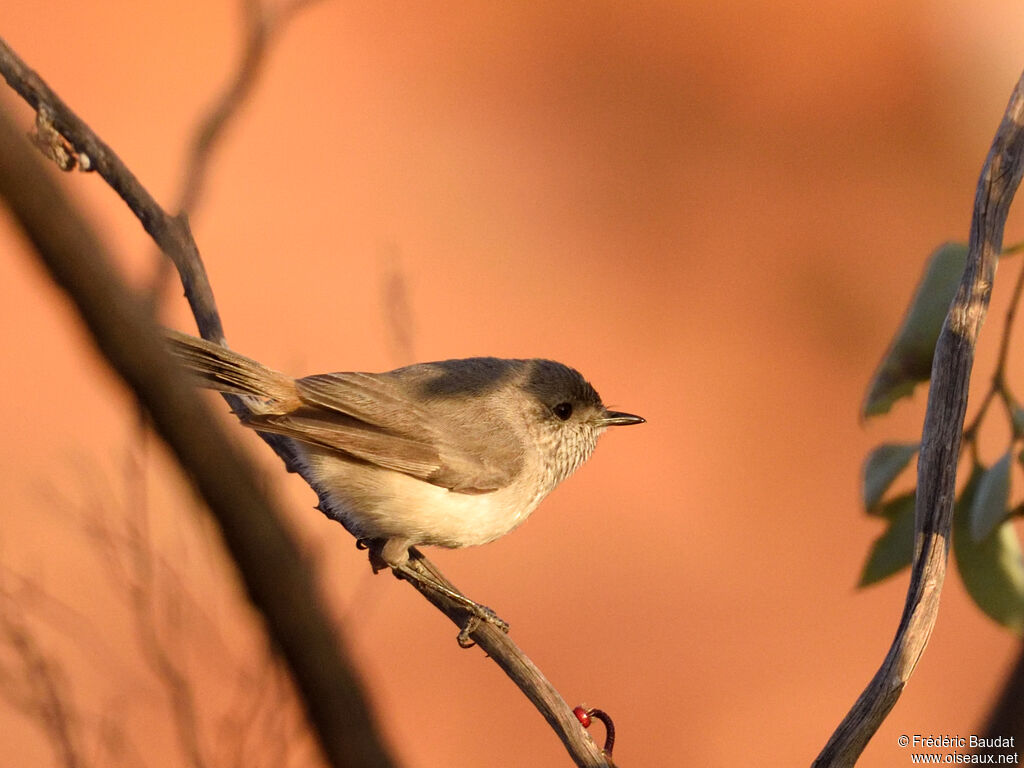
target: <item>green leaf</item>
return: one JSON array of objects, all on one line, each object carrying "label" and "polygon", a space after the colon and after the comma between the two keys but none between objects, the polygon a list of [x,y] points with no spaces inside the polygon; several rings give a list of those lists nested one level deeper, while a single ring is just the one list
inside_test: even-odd
[{"label": "green leaf", "polygon": [[1010,491],[1010,471],[1013,451],[1008,451],[991,467],[982,473],[969,510],[970,533],[974,541],[978,542],[986,538],[1007,516]]},{"label": "green leaf", "polygon": [[984,470],[976,465],[968,483],[954,509],[953,548],[958,571],[969,594],[982,611],[999,623],[1018,632],[1024,629],[1024,558],[1016,531],[1012,523],[1008,521],[1001,524],[982,540],[976,541],[971,534],[970,510],[973,505],[973,498]]},{"label": "green leaf", "polygon": [[910,492],[888,502],[881,507],[881,514],[888,519],[888,527],[874,543],[862,573],[858,586],[863,587],[891,576],[910,565],[913,556],[914,536],[915,492]]},{"label": "green leaf", "polygon": [[887,443],[878,446],[869,454],[864,464],[862,493],[865,509],[871,511],[876,509],[885,493],[899,474],[903,471],[917,451],[919,446],[917,443]]},{"label": "green leaf", "polygon": [[923,277],[916,290],[902,324],[872,379],[862,409],[863,418],[887,413],[895,401],[911,394],[916,384],[929,379],[934,348],[943,323],[959,284],[966,263],[967,245],[947,242],[931,255]]}]

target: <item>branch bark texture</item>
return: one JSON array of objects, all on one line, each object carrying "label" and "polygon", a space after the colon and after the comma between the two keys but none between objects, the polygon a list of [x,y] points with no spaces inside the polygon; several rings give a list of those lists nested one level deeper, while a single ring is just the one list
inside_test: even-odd
[{"label": "branch bark texture", "polygon": [[903,614],[891,647],[878,671],[812,765],[817,766],[852,766],[896,702],[927,645],[936,620],[949,552],[957,466],[976,341],[987,311],[1007,215],[1024,170],[1024,74],[1014,90],[981,173],[975,199],[966,268],[936,345],[918,467],[915,521],[915,553]]}]

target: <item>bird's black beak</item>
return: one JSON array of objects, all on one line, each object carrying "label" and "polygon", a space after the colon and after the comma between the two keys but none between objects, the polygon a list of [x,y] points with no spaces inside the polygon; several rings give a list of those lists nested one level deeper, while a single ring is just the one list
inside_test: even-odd
[{"label": "bird's black beak", "polygon": [[645,418],[627,413],[614,411],[606,411],[605,415],[600,421],[601,426],[618,426],[631,425],[645,423]]}]

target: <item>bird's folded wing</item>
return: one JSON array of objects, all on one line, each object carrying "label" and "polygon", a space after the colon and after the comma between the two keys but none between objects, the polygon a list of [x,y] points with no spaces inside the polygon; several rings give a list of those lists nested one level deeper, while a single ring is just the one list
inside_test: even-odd
[{"label": "bird's folded wing", "polygon": [[322,415],[308,409],[299,414],[283,415],[255,415],[245,420],[246,425],[258,431],[275,433],[343,453],[355,458],[425,479],[440,470],[440,459],[436,451],[426,444],[373,429],[354,419],[327,414]]},{"label": "bird's folded wing", "polygon": [[[513,481],[522,467],[523,448],[507,423],[497,417],[466,419],[457,407],[443,405],[444,398],[425,400],[406,390],[416,384],[408,377],[398,381],[393,375],[343,372],[310,376],[295,381],[298,396],[306,406],[302,414],[316,422],[326,421],[316,441],[294,434],[290,436],[324,445],[373,463],[408,474],[454,491],[469,493],[487,492],[501,488]],[[338,424],[349,428],[332,435]],[[312,429],[313,425],[306,421],[303,429]]]},{"label": "bird's folded wing", "polygon": [[258,431],[271,432],[325,448],[342,455],[406,474],[421,480],[461,493],[484,493],[500,489],[512,481],[522,466],[515,456],[506,462],[489,450],[472,450],[477,441],[471,439],[464,447],[454,448],[449,441],[417,438],[394,434],[345,415],[329,411],[306,408],[291,415],[257,415],[245,420],[246,425]]},{"label": "bird's folded wing", "polygon": [[296,389],[301,400],[307,405],[346,414],[368,424],[399,434],[415,437],[421,435],[431,418],[429,411],[417,405],[415,399],[410,397],[400,383],[386,374],[373,374],[344,372],[309,376],[296,380]]}]

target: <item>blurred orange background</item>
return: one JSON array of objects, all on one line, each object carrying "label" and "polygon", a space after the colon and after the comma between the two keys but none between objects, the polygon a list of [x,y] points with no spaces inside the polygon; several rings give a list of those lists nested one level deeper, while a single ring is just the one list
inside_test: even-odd
[{"label": "blurred orange background", "polygon": [[[566,697],[610,712],[619,731],[615,755],[622,766],[808,765],[874,673],[888,648],[902,608],[907,573],[866,591],[854,589],[868,548],[882,527],[859,509],[861,459],[877,442],[919,438],[924,391],[881,421],[858,423],[860,400],[932,247],[966,237],[977,176],[1023,61],[1020,3],[746,2],[720,3],[472,3],[322,2],[307,9],[276,39],[257,90],[216,155],[201,209],[192,222],[233,348],[294,375],[334,370],[383,370],[414,361],[478,355],[552,357],[580,368],[611,405],[646,416],[648,425],[606,435],[591,461],[514,534],[480,549],[428,552],[457,585],[510,621],[514,638]],[[26,580],[47,594],[28,607],[63,618],[35,621],[45,651],[61,659],[85,735],[104,719],[116,722],[127,742],[102,747],[128,764],[185,765],[160,684],[147,671],[125,601],[74,510],[137,515],[139,498],[125,498],[125,459],[137,441],[132,403],[93,352],[65,301],[45,279],[5,211],[0,213],[0,326],[6,330],[0,470],[0,554],[9,590]],[[239,430],[319,563],[330,608],[357,659],[387,740],[404,766],[564,766],[571,762],[541,717],[479,650],[459,650],[454,627],[408,587],[370,570],[345,531],[310,509],[315,499],[254,437]],[[241,46],[239,3],[33,2],[6,2],[0,33],[120,155],[159,201],[174,202],[190,132],[227,79]],[[254,655],[253,623],[209,526],[157,447],[146,470],[152,541],[222,637],[186,613],[161,617],[164,634],[199,693],[201,745],[213,753],[235,690],[222,662]],[[864,767],[908,764],[899,734],[976,734],[1020,643],[978,612],[951,571],[935,634],[905,693],[862,757]],[[75,173],[63,179],[140,286],[152,271],[153,248],[135,219],[99,178]],[[56,765],[36,720],[0,699],[0,765]],[[976,367],[975,387],[988,384],[1015,261],[999,276]],[[194,331],[177,289],[168,298],[167,322]],[[32,112],[6,91],[2,98],[29,129]],[[986,460],[1002,451],[997,427]],[[309,749],[282,764],[308,765]],[[1015,215],[1006,242],[1023,237]]]}]

